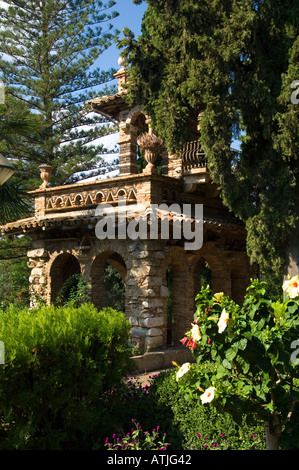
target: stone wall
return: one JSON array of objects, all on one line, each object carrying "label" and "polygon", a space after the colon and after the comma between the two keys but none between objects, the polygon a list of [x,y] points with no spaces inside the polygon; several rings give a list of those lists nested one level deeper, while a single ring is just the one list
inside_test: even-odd
[{"label": "stone wall", "polygon": [[[245,253],[241,251],[228,251],[218,242],[206,242],[200,250],[187,252],[179,242],[167,240],[130,240],[126,239],[98,240],[91,231],[80,245],[78,234],[73,228],[64,238],[58,237],[57,232],[48,233],[44,238],[37,238],[33,243],[33,249],[27,253],[31,270],[30,280],[33,306],[36,299],[43,298],[49,303],[54,302],[63,283],[71,274],[80,271],[90,287],[90,300],[99,308],[103,308],[104,290],[103,274],[105,262],[110,262],[120,274],[125,284],[125,314],[131,324],[131,343],[143,352],[178,344],[190,327],[195,309],[195,297],[200,289],[199,275],[201,266],[209,266],[212,276],[211,286],[214,292],[223,292],[227,295],[231,295],[237,301],[241,300],[249,281],[254,272]],[[173,272],[172,288],[172,310],[171,325],[167,319],[167,298],[169,293],[166,274],[169,265]],[[166,334],[171,329],[171,343]]]}]

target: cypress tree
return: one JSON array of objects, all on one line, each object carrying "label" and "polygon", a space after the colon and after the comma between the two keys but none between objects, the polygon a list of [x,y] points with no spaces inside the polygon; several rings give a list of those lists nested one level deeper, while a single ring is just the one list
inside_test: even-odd
[{"label": "cypress tree", "polygon": [[[143,18],[142,35],[136,40],[131,31],[125,30],[125,37],[119,44],[130,66],[130,84],[128,90],[128,101],[141,102],[153,120],[154,131],[163,138],[170,152],[178,151],[184,142],[197,138],[207,156],[209,169],[213,180],[221,186],[221,196],[224,203],[245,223],[247,231],[247,250],[252,262],[258,262],[264,276],[281,285],[281,277],[284,273],[297,274],[299,270],[299,256],[296,224],[298,220],[298,106],[290,101],[292,91],[290,87],[294,80],[299,79],[298,60],[298,32],[299,4],[294,0],[281,1],[273,0],[199,0],[147,0],[148,8]],[[241,142],[241,155],[231,152],[232,141],[238,137]],[[202,113],[199,133],[197,127],[197,116]],[[138,4],[143,0],[132,0]]]},{"label": "cypress tree", "polygon": [[1,78],[6,86],[6,94],[21,100],[31,111],[37,115],[40,122],[39,131],[33,132],[27,145],[16,149],[14,153],[22,151],[15,163],[20,171],[39,176],[38,165],[49,164],[54,167],[53,183],[57,185],[77,181],[79,173],[96,169],[107,151],[102,145],[94,145],[95,139],[116,131],[103,117],[90,114],[90,108],[87,102],[96,95],[107,94],[114,70],[103,71],[97,66],[99,57],[111,44],[117,34],[110,22],[118,14],[111,10],[116,2],[112,0],[105,2],[95,0],[6,0],[8,5],[0,7],[0,64]]}]

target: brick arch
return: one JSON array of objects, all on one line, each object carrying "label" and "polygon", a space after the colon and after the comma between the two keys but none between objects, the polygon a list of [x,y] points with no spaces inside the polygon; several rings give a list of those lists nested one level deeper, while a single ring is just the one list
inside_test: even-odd
[{"label": "brick arch", "polygon": [[120,147],[120,173],[121,175],[137,173],[137,142],[139,131],[146,132],[148,131],[149,118],[143,111],[143,107],[138,105],[131,109],[129,113],[125,116],[124,120],[121,120],[119,129],[120,133],[119,145]]},{"label": "brick arch", "polygon": [[72,253],[68,252],[60,253],[52,260],[49,269],[50,295],[50,302],[55,303],[60,290],[68,278],[73,275],[81,272],[81,268],[80,264],[78,260]]},{"label": "brick arch", "polygon": [[140,115],[144,115],[146,120],[147,118],[148,120],[148,115],[145,114],[142,105],[138,105],[134,107],[133,107],[127,115],[126,118],[125,122],[127,126],[132,125],[136,125],[136,121]]},{"label": "brick arch", "polygon": [[219,292],[224,292],[225,295],[231,295],[231,286],[230,265],[229,261],[223,252],[216,244],[212,242],[208,247],[204,246],[199,255],[193,262],[192,270],[193,274],[194,283],[194,287],[198,294],[199,290],[200,284],[197,277],[199,267],[201,263],[201,259],[203,259],[206,266],[210,269],[211,273],[211,288],[214,293]]},{"label": "brick arch", "polygon": [[196,262],[194,265],[193,270],[193,274],[194,296],[194,309],[196,305],[195,297],[200,291],[202,287],[202,279],[205,275],[204,271],[202,270],[207,270],[206,274],[208,275],[208,269],[210,274],[209,285],[211,285],[212,277],[212,270],[207,259],[203,256],[201,256]]},{"label": "brick arch", "polygon": [[104,281],[104,271],[106,263],[110,264],[116,269],[125,285],[125,282],[127,274],[127,267],[125,262],[123,258],[120,254],[115,251],[110,250],[106,250],[96,256],[92,263],[90,273],[90,286],[91,284],[90,297],[91,301],[96,307],[100,309],[104,307],[104,296],[105,292]]}]

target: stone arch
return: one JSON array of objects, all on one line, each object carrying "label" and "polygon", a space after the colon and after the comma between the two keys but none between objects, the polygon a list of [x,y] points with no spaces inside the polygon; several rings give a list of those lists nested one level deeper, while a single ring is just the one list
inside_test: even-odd
[{"label": "stone arch", "polygon": [[131,124],[135,125],[136,120],[142,113],[148,120],[148,116],[144,113],[143,106],[141,105],[136,105],[136,106],[132,108],[126,116],[125,122],[126,126],[130,126]]},{"label": "stone arch", "polygon": [[99,204],[105,201],[105,197],[103,192],[99,191],[96,194],[95,199],[95,203]]},{"label": "stone arch", "polygon": [[211,287],[212,275],[212,271],[208,262],[204,257],[200,257],[197,261],[194,267],[193,275],[194,285],[194,301],[196,305],[195,298],[196,296],[200,291],[202,287],[207,285],[208,283]]},{"label": "stone arch", "polygon": [[143,107],[138,105],[131,109],[121,120],[119,129],[120,133],[119,145],[120,147],[120,173],[121,175],[137,173],[137,157],[138,147],[137,143],[138,135],[143,132],[147,132],[148,130],[149,117],[143,112]]},{"label": "stone arch", "polygon": [[83,196],[80,194],[76,194],[74,200],[74,204],[77,206],[79,206],[83,204]]},{"label": "stone arch", "polygon": [[[213,242],[209,242],[203,249],[199,259],[197,258],[194,263],[193,272],[195,271],[196,267],[199,268],[200,264],[198,266],[197,264],[202,257],[205,261],[206,265],[210,270],[211,282],[210,281],[211,288],[214,293],[219,292],[224,292],[224,294],[230,296],[231,294],[231,284],[230,265],[230,261],[219,247]],[[195,290],[199,287],[195,286]]]},{"label": "stone arch", "polygon": [[119,189],[117,193],[117,199],[122,198],[120,199],[125,199],[127,198],[127,194],[125,190],[126,189],[121,188],[123,189]]},{"label": "stone arch", "polygon": [[55,206],[56,208],[63,207],[63,201],[62,197],[57,197],[56,199]]},{"label": "stone arch", "polygon": [[55,304],[59,293],[64,284],[69,277],[77,273],[81,273],[81,269],[80,264],[76,257],[70,252],[67,252],[58,254],[52,262],[50,266],[49,272],[50,288],[50,302]]},{"label": "stone arch", "polygon": [[[90,297],[91,301],[96,307],[100,309],[106,306],[114,306],[106,304],[105,287],[105,280],[104,275],[107,264],[111,265],[118,274],[125,291],[125,282],[127,273],[127,269],[126,264],[124,260],[120,254],[114,251],[106,250],[95,257],[91,266],[90,275],[90,282],[91,286]],[[123,303],[124,307],[123,310],[125,310],[125,297]]]}]

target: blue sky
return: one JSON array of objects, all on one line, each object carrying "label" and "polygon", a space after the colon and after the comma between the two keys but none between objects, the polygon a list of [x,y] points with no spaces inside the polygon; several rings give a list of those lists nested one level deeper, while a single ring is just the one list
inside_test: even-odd
[{"label": "blue sky", "polygon": [[[135,5],[132,0],[116,0],[116,5],[110,11],[117,11],[120,15],[112,21],[113,26],[119,30],[122,31],[124,27],[130,28],[135,34],[137,37],[141,31],[141,24],[143,15],[147,8],[147,3],[145,2],[139,5]],[[100,67],[105,70],[111,67],[114,68],[118,68],[118,63],[119,51],[114,44],[100,57]]]}]

